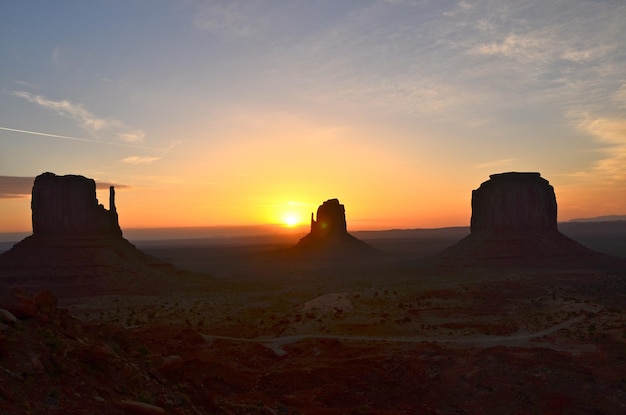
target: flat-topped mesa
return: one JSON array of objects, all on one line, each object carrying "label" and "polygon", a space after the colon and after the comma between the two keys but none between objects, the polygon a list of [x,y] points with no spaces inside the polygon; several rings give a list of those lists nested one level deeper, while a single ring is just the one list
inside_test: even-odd
[{"label": "flat-topped mesa", "polygon": [[118,217],[115,205],[115,192],[113,186],[110,187],[109,210],[99,203],[96,197],[96,185],[94,180],[78,175],[72,175],[58,176],[52,173],[44,173],[36,177],[33,185],[31,202],[33,235],[77,236],[100,237],[122,237],[122,232],[118,221]]},{"label": "flat-topped mesa", "polygon": [[82,293],[115,291],[131,289],[132,284],[143,292],[148,287],[167,284],[172,272],[179,273],[174,267],[161,260],[143,253],[122,236],[115,204],[115,194],[113,186],[109,187],[109,211],[96,200],[96,186],[95,181],[78,175],[58,176],[52,173],[45,173],[36,177],[33,185],[31,206],[32,210],[33,234],[16,243],[10,250],[0,254],[0,282],[20,283],[26,277],[29,285],[49,287],[62,283],[60,292],[73,293],[76,288]]},{"label": "flat-topped mesa", "polygon": [[456,267],[474,266],[521,267],[558,267],[570,268],[608,265],[610,261],[603,256],[583,246],[559,232],[557,226],[557,204],[553,187],[537,173],[525,173],[510,172],[493,175],[477,189],[472,192],[472,205],[471,234],[433,257],[442,265]]},{"label": "flat-topped mesa", "polygon": [[481,184],[479,188],[472,192],[472,206],[471,233],[486,231],[505,232],[544,231],[557,231],[557,204],[553,187],[538,173],[527,173],[510,172],[490,175],[490,180]]},{"label": "flat-topped mesa", "polygon": [[326,201],[317,208],[317,220],[314,220],[312,212],[311,221],[311,235],[316,238],[322,238],[333,235],[347,234],[347,225],[345,215],[345,208],[343,204],[340,204],[338,199],[331,199]]}]

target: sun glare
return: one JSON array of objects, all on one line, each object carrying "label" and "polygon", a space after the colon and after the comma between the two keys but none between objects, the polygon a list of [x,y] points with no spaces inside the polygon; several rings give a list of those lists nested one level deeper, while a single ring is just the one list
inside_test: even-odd
[{"label": "sun glare", "polygon": [[284,215],[283,220],[283,224],[288,227],[292,227],[296,226],[300,224],[301,220],[296,214],[292,213],[288,213]]},{"label": "sun glare", "polygon": [[267,202],[268,210],[268,218],[271,222],[284,228],[298,229],[306,224],[308,215],[309,215],[312,208],[310,204],[305,202],[290,200],[286,201]]}]

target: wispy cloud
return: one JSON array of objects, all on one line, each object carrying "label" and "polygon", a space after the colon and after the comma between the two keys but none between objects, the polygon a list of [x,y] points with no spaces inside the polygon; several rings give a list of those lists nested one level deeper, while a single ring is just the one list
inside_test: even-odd
[{"label": "wispy cloud", "polygon": [[537,63],[549,65],[558,65],[560,60],[581,64],[586,63],[591,63],[596,60],[604,58],[610,54],[615,47],[605,44],[599,46],[591,45],[587,42],[567,37],[567,32],[551,28],[542,27],[525,33],[507,33],[500,39],[477,44],[469,48],[468,54],[491,56],[498,56],[515,60],[521,63]]},{"label": "wispy cloud", "polygon": [[125,158],[121,160],[123,163],[132,164],[148,164],[161,159],[161,157],[157,157],[135,156],[131,156]]},{"label": "wispy cloud", "polygon": [[469,54],[488,55],[498,55],[523,61],[534,61],[543,58],[547,52],[546,46],[543,41],[531,35],[522,35],[510,34],[500,41],[481,44],[474,47],[469,50]]},{"label": "wispy cloud", "polygon": [[509,166],[519,159],[520,158],[505,158],[503,159],[495,160],[476,164],[472,166],[472,168],[481,169],[485,169],[489,168],[489,169],[502,167]]},{"label": "wispy cloud", "polygon": [[603,52],[598,50],[590,49],[577,49],[571,48],[566,50],[561,53],[560,57],[565,60],[581,63],[590,61],[599,56],[603,54]]},{"label": "wispy cloud", "polygon": [[118,133],[117,136],[122,140],[129,143],[134,143],[143,142],[145,138],[145,133],[141,130],[133,130],[125,132],[121,133]]},{"label": "wispy cloud", "polygon": [[67,100],[54,101],[40,95],[34,95],[25,91],[14,91],[12,95],[26,100],[39,106],[53,111],[60,115],[80,122],[82,126],[94,131],[109,127],[118,127],[120,123],[116,121],[97,117],[89,111],[81,104],[77,104]]},{"label": "wispy cloud", "polygon": [[31,194],[34,178],[32,177],[4,176],[0,176],[0,199],[24,198]]},{"label": "wispy cloud", "polygon": [[580,121],[578,124],[579,129],[593,136],[602,146],[599,150],[603,156],[594,166],[594,176],[598,177],[604,181],[619,181],[626,184],[626,118],[589,117],[589,116]]},{"label": "wispy cloud", "polygon": [[[612,81],[617,66],[610,62],[614,52],[624,49],[615,41],[623,32],[618,23],[625,13],[612,7],[595,6],[583,1],[575,1],[571,11],[564,1],[549,2],[531,1],[523,5],[513,2],[437,2],[380,1],[354,8],[334,24],[325,26],[314,36],[310,36],[293,45],[290,52],[282,54],[290,59],[275,65],[282,86],[288,89],[290,85],[306,99],[333,104],[354,104],[355,108],[370,108],[378,111],[430,115],[434,113],[446,114],[460,121],[470,113],[473,118],[490,118],[486,111],[548,101],[552,104],[573,106],[580,104],[581,89],[595,88]],[[597,72],[601,67],[613,72],[600,78]]]},{"label": "wispy cloud", "polygon": [[258,34],[264,31],[267,27],[268,21],[264,16],[266,3],[262,1],[229,1],[220,3],[216,2],[207,3],[199,8],[195,15],[194,25],[197,29],[210,32],[219,36],[230,39],[236,39],[250,37]]},{"label": "wispy cloud", "polygon": [[111,186],[113,186],[117,189],[130,189],[131,187],[130,185],[120,184],[115,183],[111,182],[100,182],[96,181],[96,189],[108,190]]},{"label": "wispy cloud", "polygon": [[[0,199],[28,198],[31,195],[35,177],[11,176],[0,176]],[[96,181],[96,189],[107,189],[111,186],[113,186],[117,189],[127,189],[131,187],[123,184],[117,184],[109,182],[100,182]]]},{"label": "wispy cloud", "polygon": [[51,55],[51,62],[53,66],[59,70],[63,70],[67,69],[68,66],[66,61],[64,57],[64,53],[63,49],[59,46],[57,46],[53,48]]},{"label": "wispy cloud", "polygon": [[623,109],[626,108],[626,83],[623,83],[617,92],[614,94],[613,98],[619,107]]},{"label": "wispy cloud", "polygon": [[442,83],[437,79],[426,79],[416,80],[399,76],[394,79],[380,79],[364,77],[351,80],[346,80],[339,85],[320,86],[315,92],[309,94],[308,98],[322,102],[329,101],[359,108],[366,107],[386,113],[398,113],[430,115],[451,111],[454,107],[468,98],[463,91],[452,85]]},{"label": "wispy cloud", "polygon": [[454,65],[450,65],[451,51],[437,44],[446,36],[440,36],[439,9],[435,10],[423,1],[380,1],[354,8],[331,25],[326,25],[314,36],[307,37],[293,46],[289,54],[280,54],[289,58],[276,66],[277,77],[285,88],[293,85],[293,91],[302,98],[330,105],[353,108],[357,111],[364,109],[378,112],[431,115],[437,113],[452,112],[460,102],[470,98],[462,86],[452,80],[459,80],[458,76],[447,78],[446,74]]},{"label": "wispy cloud", "polygon": [[13,82],[17,85],[21,85],[23,87],[27,87],[33,89],[38,87],[34,84],[23,80],[16,80]]},{"label": "wispy cloud", "polygon": [[59,115],[73,120],[77,122],[84,128],[91,132],[96,133],[105,130],[113,130],[118,138],[126,142],[136,143],[144,141],[145,134],[142,130],[130,128],[120,121],[110,118],[98,117],[85,108],[83,104],[72,102],[68,100],[52,100],[40,95],[34,95],[25,91],[14,91],[12,95],[19,98],[24,99],[41,107],[55,112]]}]

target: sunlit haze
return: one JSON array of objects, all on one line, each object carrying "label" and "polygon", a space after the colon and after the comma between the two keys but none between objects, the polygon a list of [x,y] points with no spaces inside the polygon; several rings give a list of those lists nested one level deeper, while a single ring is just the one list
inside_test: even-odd
[{"label": "sunlit haze", "polygon": [[[356,1],[141,1],[61,2],[4,1],[0,8],[0,233],[31,230],[30,193],[33,178],[41,173],[78,174],[115,186],[121,228],[254,225],[305,226],[321,202],[336,197],[345,205],[348,229],[424,228],[469,225],[471,192],[494,173],[510,171],[538,171],[554,186],[559,206],[559,220],[626,213],[626,2],[619,0],[455,1],[400,0]],[[101,187],[97,198],[108,207],[107,188]]]}]

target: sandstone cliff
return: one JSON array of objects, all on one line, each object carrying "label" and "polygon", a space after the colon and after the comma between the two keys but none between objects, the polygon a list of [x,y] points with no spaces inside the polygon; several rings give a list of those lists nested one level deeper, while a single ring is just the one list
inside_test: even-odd
[{"label": "sandstone cliff", "polygon": [[490,180],[482,183],[480,187],[472,192],[472,207],[471,232],[492,231],[557,231],[557,204],[553,187],[537,173],[522,173],[512,172],[491,175]]},{"label": "sandstone cliff", "polygon": [[538,173],[524,173],[510,172],[491,175],[490,180],[482,183],[480,187],[472,192],[472,201],[471,234],[434,257],[441,263],[450,266],[499,266],[522,267],[583,267],[589,265],[597,266],[608,258],[583,246],[559,232],[557,226],[557,203],[553,187]]},{"label": "sandstone cliff", "polygon": [[294,252],[309,256],[324,257],[330,259],[339,259],[337,258],[365,255],[374,255],[380,253],[369,245],[348,233],[344,205],[340,203],[338,199],[331,199],[326,201],[318,207],[316,218],[311,217],[311,229],[310,233],[301,239],[293,249]]},{"label": "sandstone cliff", "polygon": [[347,229],[347,225],[345,217],[345,208],[343,204],[340,204],[338,199],[331,199],[326,201],[318,207],[317,211],[316,220],[311,213],[311,229],[310,233],[311,237],[322,239],[335,237],[339,235],[343,235],[348,234]]},{"label": "sandstone cliff", "polygon": [[105,209],[103,205],[99,204],[96,195],[96,184],[94,180],[77,175],[58,176],[52,173],[45,173],[36,177],[33,185],[31,206],[33,231],[34,235],[72,235],[95,236],[122,236],[115,204],[115,194],[113,186],[110,187],[109,210]]},{"label": "sandstone cliff", "polygon": [[96,200],[95,181],[78,175],[58,176],[52,173],[45,173],[35,178],[31,201],[33,234],[18,243],[0,256],[0,281],[17,284],[23,287],[50,287],[61,285],[66,293],[73,290],[110,289],[121,286],[130,287],[135,286],[144,290],[152,288],[144,283],[162,277],[167,279],[169,274],[178,272],[174,267],[142,252],[123,237],[118,221],[114,189],[110,188],[108,211]]}]

